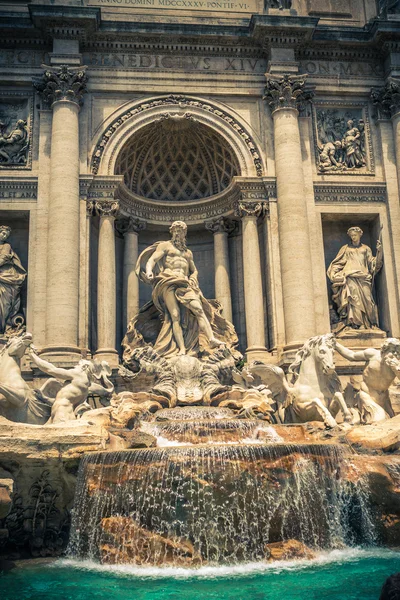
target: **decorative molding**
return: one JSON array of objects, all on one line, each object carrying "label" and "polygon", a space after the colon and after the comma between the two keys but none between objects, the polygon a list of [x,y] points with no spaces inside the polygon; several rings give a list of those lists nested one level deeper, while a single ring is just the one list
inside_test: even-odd
[{"label": "decorative molding", "polygon": [[204,224],[206,229],[214,234],[217,233],[225,233],[229,235],[234,232],[237,226],[237,222],[225,217],[221,217],[217,219],[210,221],[206,221]]},{"label": "decorative molding", "polygon": [[[313,126],[314,140],[314,148],[317,171],[320,175],[346,176],[371,175],[375,175],[375,164],[370,126],[370,122],[367,104],[363,104],[359,102],[333,100],[316,100],[312,105]],[[354,120],[358,119],[357,126],[362,120],[364,128],[364,148],[363,155],[366,163],[362,166],[357,168],[350,168],[343,164],[336,167],[333,163],[329,166],[324,165],[321,159],[324,151],[326,142],[319,139],[318,124],[318,113],[328,113],[328,111],[337,112],[339,117],[339,113],[343,113],[341,119]],[[358,110],[360,119],[354,115]],[[342,151],[346,150],[343,147]]]},{"label": "decorative molding", "polygon": [[204,221],[213,219],[232,212],[235,201],[239,200],[240,192],[233,184],[221,193],[208,199],[194,202],[173,202],[163,203],[146,199],[134,195],[123,184],[118,191],[118,197],[120,201],[122,213],[128,216],[140,219],[150,223],[170,223],[176,220],[182,220],[188,223],[203,223]]},{"label": "decorative molding", "polygon": [[45,70],[41,78],[33,78],[33,85],[42,97],[44,103],[51,107],[55,102],[63,100],[74,102],[79,106],[83,106],[83,96],[87,91],[86,87],[87,85],[86,66],[72,67],[67,65],[55,66],[42,65]]},{"label": "decorative molding", "polygon": [[386,81],[384,88],[372,88],[371,93],[371,99],[376,111],[374,117],[377,119],[389,119],[400,112],[400,79],[391,78]]},{"label": "decorative molding", "polygon": [[115,220],[115,226],[116,230],[123,236],[127,233],[134,233],[138,234],[145,229],[146,229],[147,223],[137,218],[129,217],[125,217]]},{"label": "decorative molding", "polygon": [[244,201],[239,201],[235,207],[235,215],[241,218],[248,217],[253,217],[257,218],[264,215],[268,214],[268,203],[263,201],[254,202]]},{"label": "decorative molding", "polygon": [[306,103],[310,101],[313,95],[313,90],[305,90],[306,74],[298,75],[291,75],[287,74],[277,77],[273,75],[267,74],[267,83],[265,89],[264,99],[266,99],[271,109],[272,113],[279,109],[293,109],[300,110]]},{"label": "decorative molding", "polygon": [[368,203],[385,203],[387,200],[387,195],[386,184],[375,184],[370,186],[366,184],[354,185],[315,184],[314,187],[314,197],[316,203],[359,203],[363,202]]},{"label": "decorative molding", "polygon": [[120,205],[118,201],[114,200],[113,201],[107,200],[101,200],[89,203],[94,206],[93,207],[94,214],[100,217],[111,217],[115,218],[119,213]]},{"label": "decorative molding", "polygon": [[17,178],[13,179],[8,178],[4,179],[0,179],[0,202],[32,202],[32,201],[36,202],[38,186],[37,178]]},{"label": "decorative molding", "polygon": [[263,167],[261,157],[257,149],[256,143],[249,133],[244,129],[243,125],[233,117],[224,111],[214,106],[210,103],[194,99],[189,96],[171,94],[148,102],[145,101],[127,110],[112,122],[104,133],[100,141],[95,147],[91,164],[91,170],[93,174],[98,174],[100,163],[105,149],[115,132],[123,125],[125,121],[133,116],[157,107],[163,106],[192,107],[206,111],[224,120],[242,139],[246,145],[252,157],[257,176],[261,177],[263,173]]}]

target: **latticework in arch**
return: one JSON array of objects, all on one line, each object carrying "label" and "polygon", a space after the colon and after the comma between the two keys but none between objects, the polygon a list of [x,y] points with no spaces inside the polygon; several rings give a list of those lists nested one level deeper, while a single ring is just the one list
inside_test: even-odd
[{"label": "latticework in arch", "polygon": [[195,122],[184,120],[177,122],[167,120],[160,122],[156,122],[144,128],[131,138],[123,148],[117,160],[116,174],[123,174],[126,186],[137,195],[151,199],[163,201],[190,201],[209,197],[221,192],[229,186],[233,177],[241,173],[236,157],[227,142],[210,128]]}]

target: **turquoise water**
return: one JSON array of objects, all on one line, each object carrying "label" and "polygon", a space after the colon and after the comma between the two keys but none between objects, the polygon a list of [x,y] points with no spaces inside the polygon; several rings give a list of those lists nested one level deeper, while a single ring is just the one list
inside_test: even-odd
[{"label": "turquoise water", "polygon": [[127,566],[105,567],[92,563],[64,560],[45,565],[30,565],[15,569],[0,576],[0,600],[203,600],[378,600],[381,588],[385,580],[390,574],[400,571],[400,553],[384,550],[363,550],[351,549],[321,554],[316,561],[298,561],[263,565],[259,563],[232,567],[204,567],[200,569],[131,567]]}]

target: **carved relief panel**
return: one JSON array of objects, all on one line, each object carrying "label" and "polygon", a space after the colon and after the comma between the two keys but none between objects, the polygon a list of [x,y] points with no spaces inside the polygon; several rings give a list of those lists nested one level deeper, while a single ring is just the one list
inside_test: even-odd
[{"label": "carved relief panel", "polygon": [[313,108],[313,116],[316,164],[318,173],[323,174],[327,173],[343,175],[374,174],[374,164],[371,140],[368,114],[365,106],[352,104],[340,105],[328,103],[317,103]]},{"label": "carved relief panel", "polygon": [[32,99],[15,95],[10,96],[0,95],[0,169],[31,169],[31,143],[32,121]]}]

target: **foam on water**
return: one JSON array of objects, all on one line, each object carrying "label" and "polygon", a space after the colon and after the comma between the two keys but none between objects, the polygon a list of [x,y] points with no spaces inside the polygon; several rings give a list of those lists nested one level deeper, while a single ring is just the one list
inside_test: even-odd
[{"label": "foam on water", "polygon": [[398,559],[400,565],[400,553],[393,550],[373,548],[368,549],[355,547],[318,552],[315,559],[304,559],[269,562],[254,562],[231,565],[209,565],[192,568],[167,566],[158,567],[147,565],[139,566],[126,564],[112,565],[105,565],[92,560],[79,560],[67,558],[60,559],[50,565],[52,567],[59,567],[95,571],[136,578],[144,578],[155,579],[166,578],[189,579],[193,578],[204,579],[241,577],[267,572],[298,571],[331,564],[341,564],[355,562],[373,558],[380,559]]}]

